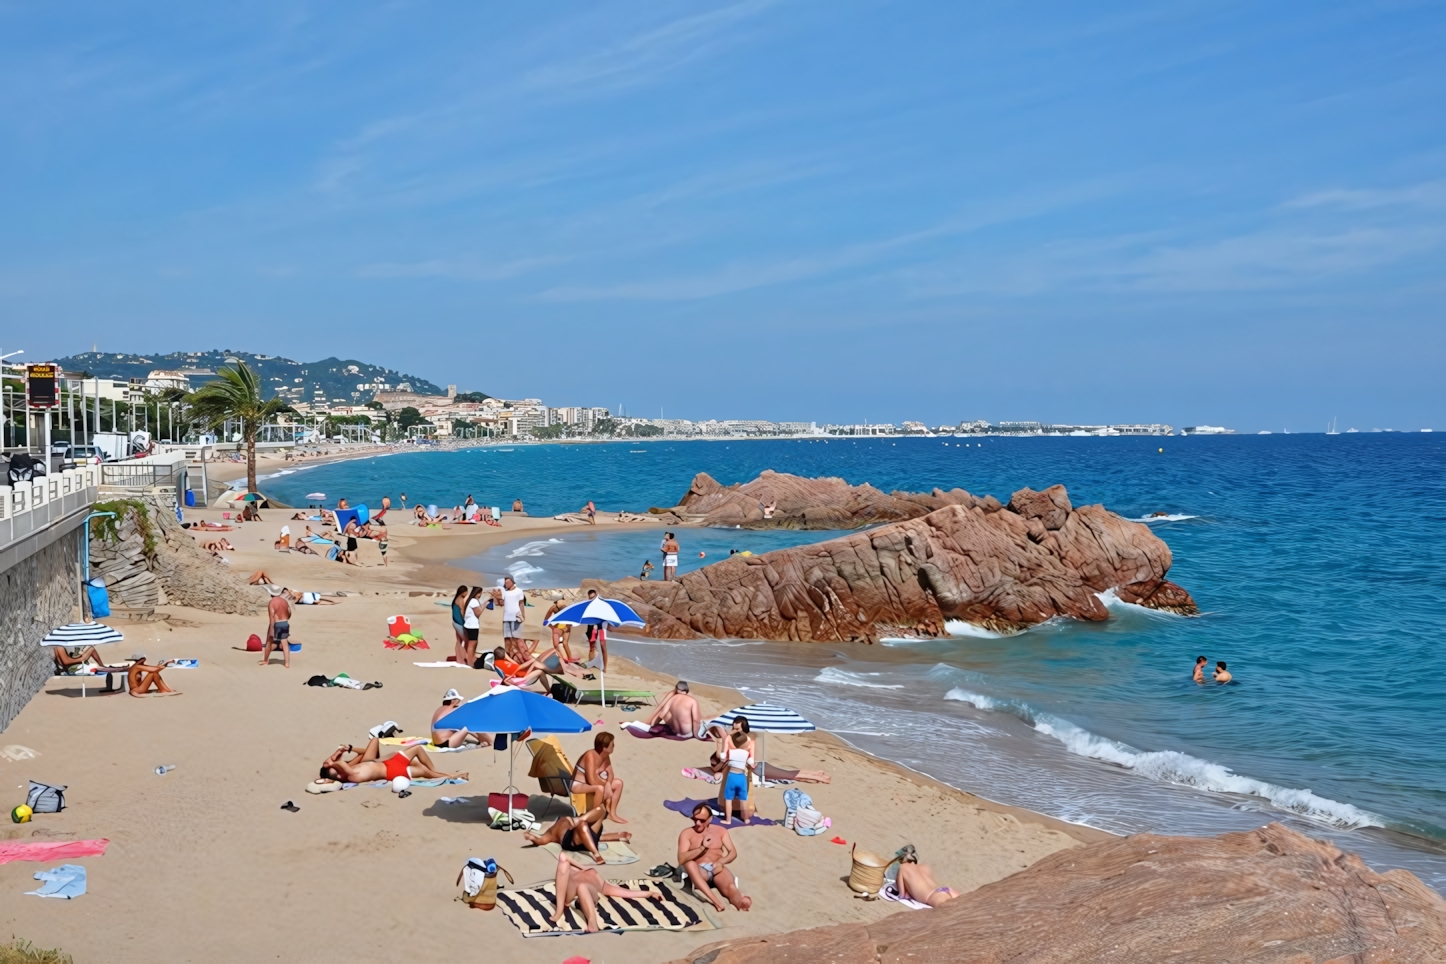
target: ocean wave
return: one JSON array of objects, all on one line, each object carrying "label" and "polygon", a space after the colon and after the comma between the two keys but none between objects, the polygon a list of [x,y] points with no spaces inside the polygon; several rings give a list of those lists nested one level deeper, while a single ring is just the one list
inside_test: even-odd
[{"label": "ocean wave", "polygon": [[523,556],[541,556],[545,554],[544,549],[550,545],[563,543],[563,539],[551,538],[546,540],[540,540],[528,542],[508,553],[507,558],[511,559]]},{"label": "ocean wave", "polygon": [[519,585],[531,584],[533,575],[543,573],[544,569],[533,565],[525,561],[520,561],[506,567],[506,571],[511,575],[515,583]]},{"label": "ocean wave", "polygon": [[1275,808],[1340,829],[1387,826],[1382,817],[1351,805],[1319,796],[1307,789],[1283,787],[1236,773],[1226,766],[1176,751],[1143,751],[1121,742],[1097,735],[1063,718],[1039,711],[1021,701],[1002,699],[956,687],[946,694],[945,699],[970,703],[980,709],[993,712],[1006,712],[1017,717],[1037,731],[1058,741],[1071,753],[1128,769],[1155,782],[1205,791],[1257,797],[1267,801]]},{"label": "ocean wave", "polygon": [[837,685],[843,685],[879,689],[904,689],[903,684],[888,684],[869,681],[866,677],[883,675],[879,673],[854,673],[831,667],[824,667],[814,678],[814,682]]},{"label": "ocean wave", "polygon": [[962,620],[945,620],[945,630],[950,636],[961,637],[970,637],[992,639],[1000,639],[1019,634],[1023,630],[1011,633],[996,632]]},{"label": "ocean wave", "polygon": [[1137,604],[1124,601],[1119,598],[1115,589],[1111,588],[1095,594],[1107,608],[1125,612],[1148,614],[1149,616],[1170,619],[1186,618],[1178,614],[1163,610],[1154,609]]},{"label": "ocean wave", "polygon": [[1176,522],[1201,518],[1198,515],[1178,513],[1171,513],[1164,515],[1145,516],[1130,521],[1145,523],[1166,522]]}]

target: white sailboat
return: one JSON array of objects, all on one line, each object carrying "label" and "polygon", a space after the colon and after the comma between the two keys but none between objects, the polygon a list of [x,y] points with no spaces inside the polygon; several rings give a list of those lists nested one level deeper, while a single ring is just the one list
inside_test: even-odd
[{"label": "white sailboat", "polygon": [[1337,419],[1334,417],[1328,425],[1326,433],[1328,435],[1336,435],[1340,434],[1336,428]]}]

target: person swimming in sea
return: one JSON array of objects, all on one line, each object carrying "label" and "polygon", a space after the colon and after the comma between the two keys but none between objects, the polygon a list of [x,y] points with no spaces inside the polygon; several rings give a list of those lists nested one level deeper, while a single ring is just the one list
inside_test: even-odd
[{"label": "person swimming in sea", "polygon": [[1225,661],[1217,661],[1213,676],[1214,681],[1221,684],[1230,683],[1233,678],[1232,674],[1227,670]]},{"label": "person swimming in sea", "polygon": [[1208,661],[1206,656],[1202,655],[1197,657],[1194,668],[1192,678],[1195,683],[1202,684],[1205,682],[1204,672]]}]

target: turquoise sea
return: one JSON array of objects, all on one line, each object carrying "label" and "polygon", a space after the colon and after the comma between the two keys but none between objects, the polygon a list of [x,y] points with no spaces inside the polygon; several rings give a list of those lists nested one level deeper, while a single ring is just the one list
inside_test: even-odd
[{"label": "turquoise sea", "polygon": [[[1108,830],[1213,833],[1279,820],[1357,851],[1376,867],[1404,866],[1446,890],[1446,615],[1446,439],[1429,433],[1164,438],[1039,438],[823,440],[518,446],[404,454],[310,468],[267,479],[264,489],[295,505],[311,490],[375,504],[383,494],[454,506],[470,493],[483,504],[523,498],[533,515],[575,510],[590,497],[608,511],[674,504],[700,470],[726,484],[750,479],[764,468],[914,490],[956,486],[1005,498],[1019,487],[1064,483],[1075,505],[1098,502],[1131,519],[1163,510],[1169,519],[1149,523],[1174,551],[1172,578],[1192,592],[1205,614],[1192,620],[1115,604],[1107,624],[1050,623],[1011,638],[977,634],[936,641],[848,647],[727,641],[702,643],[620,642],[618,648],[646,665],[785,703],[862,747],[968,790]],[[659,565],[656,531],[613,534],[563,533],[559,542],[519,540],[468,562],[482,574],[517,572],[537,586],[636,574],[645,557]],[[684,568],[709,563],[732,548],[760,551],[829,534],[682,529]],[[1228,660],[1236,685],[1199,687],[1188,680],[1195,655]]]}]

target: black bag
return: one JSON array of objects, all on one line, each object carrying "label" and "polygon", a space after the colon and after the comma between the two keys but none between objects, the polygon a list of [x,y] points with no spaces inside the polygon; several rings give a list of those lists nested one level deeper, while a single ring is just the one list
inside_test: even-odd
[{"label": "black bag", "polygon": [[31,780],[25,804],[35,813],[54,813],[65,809],[64,791],[66,787],[51,786]]},{"label": "black bag", "polygon": [[319,674],[313,676],[306,681],[305,685],[311,686],[326,687],[332,686],[331,680],[324,676]]},{"label": "black bag", "polygon": [[575,688],[565,685],[561,682],[554,682],[550,689],[550,695],[554,701],[565,704],[574,704],[578,702],[580,694]]}]

